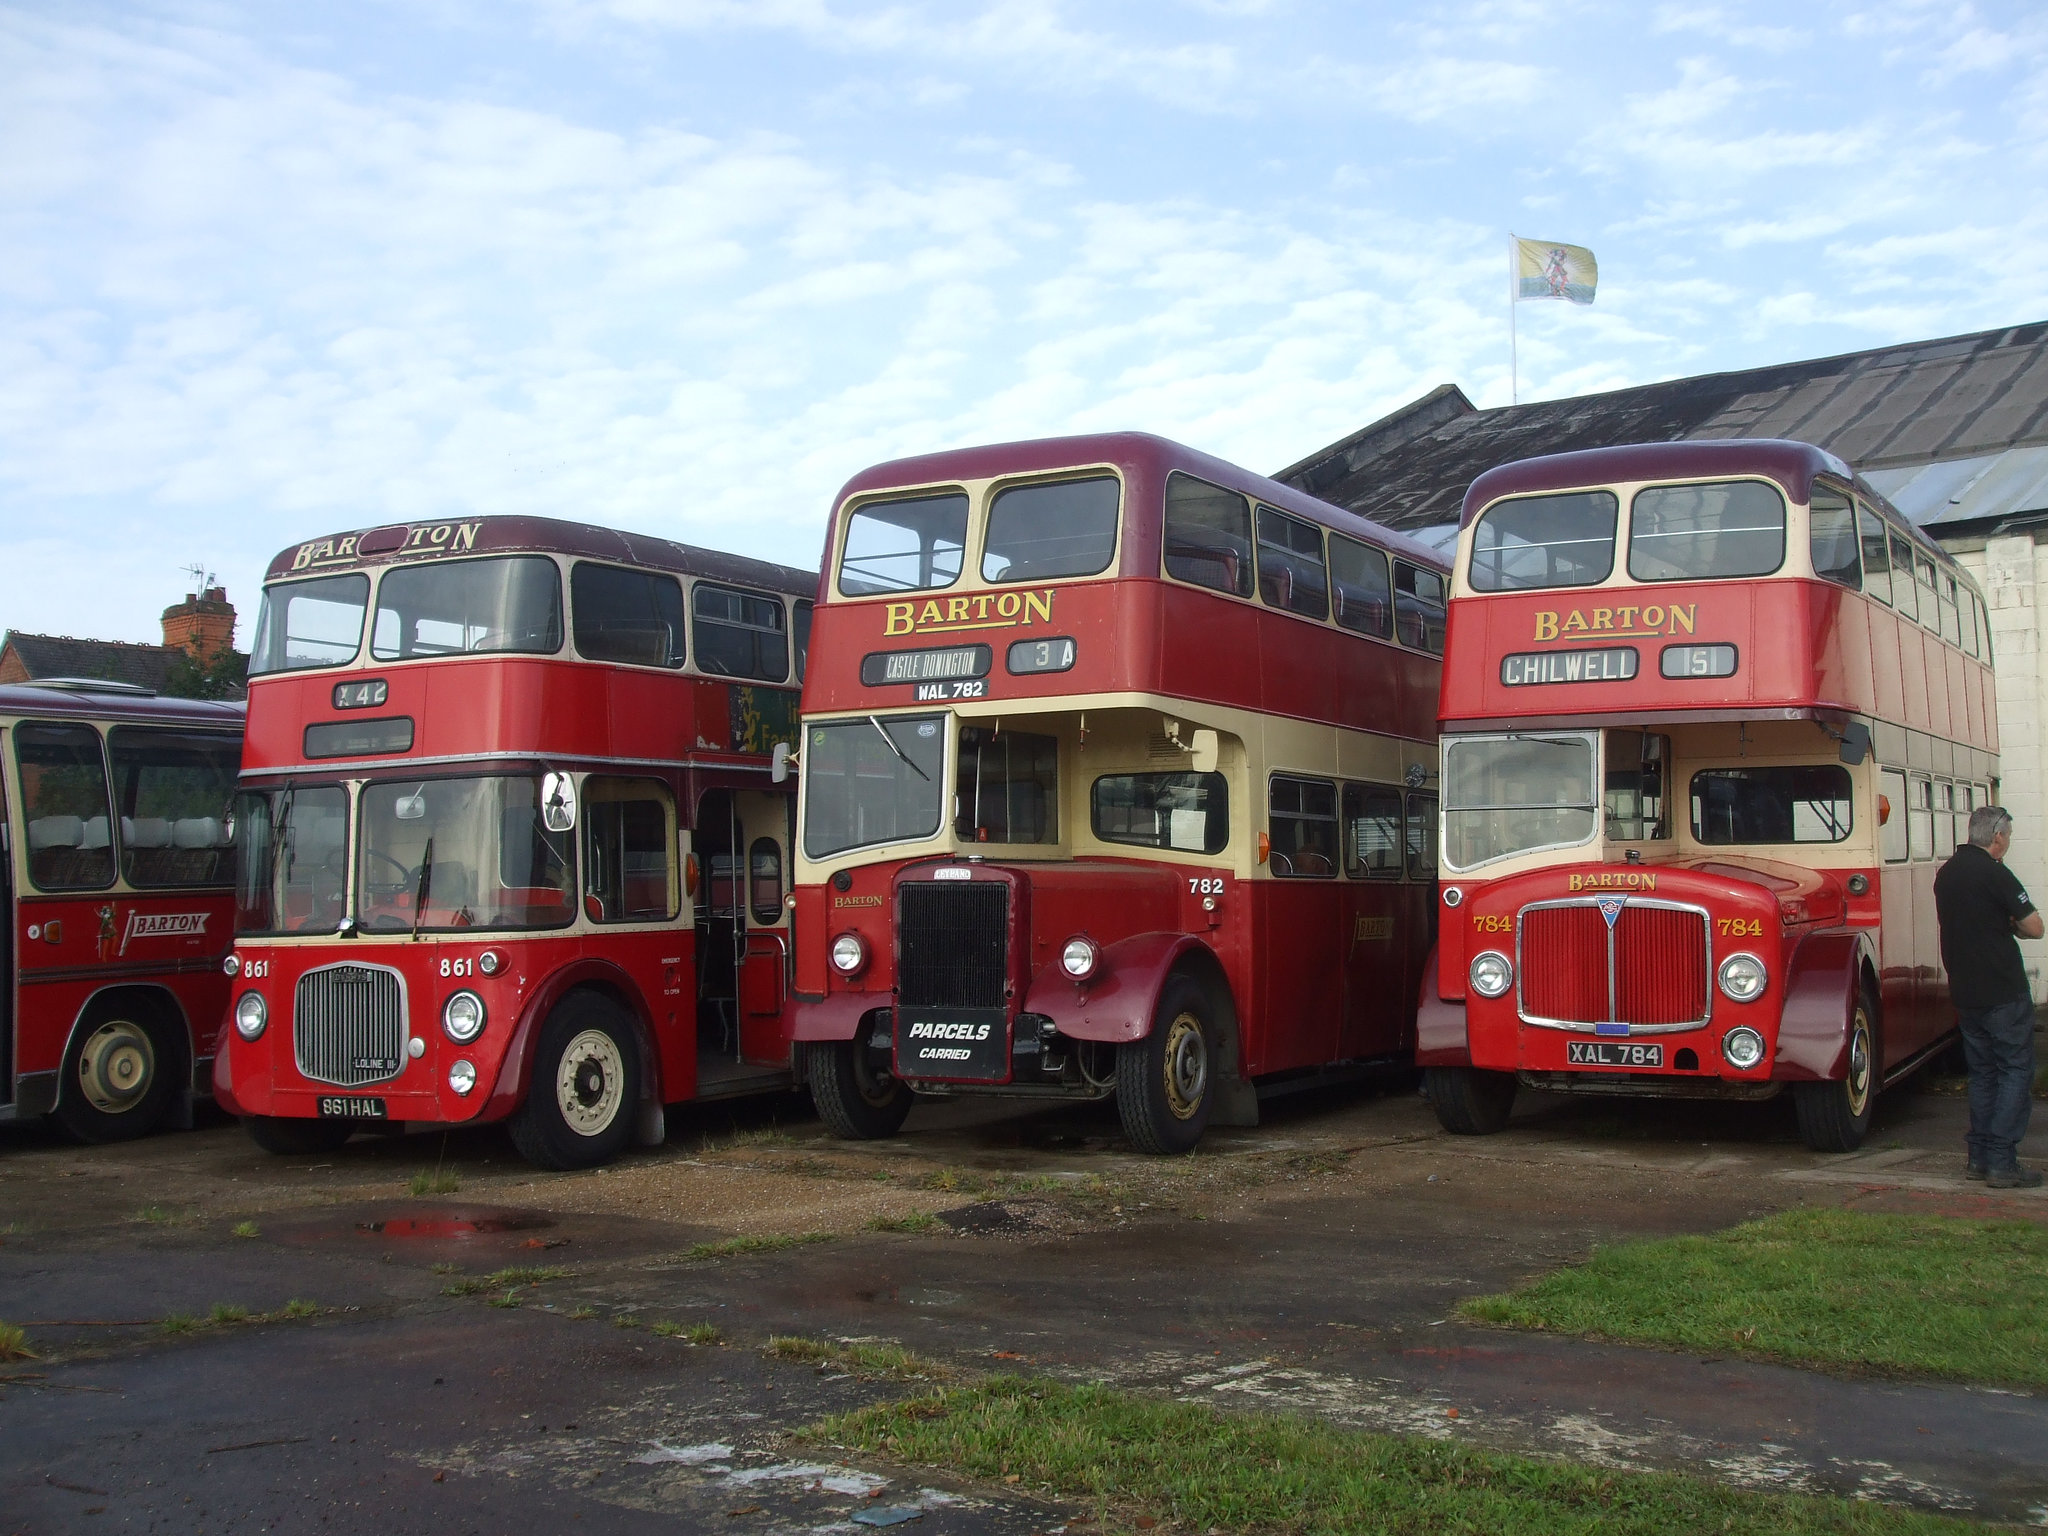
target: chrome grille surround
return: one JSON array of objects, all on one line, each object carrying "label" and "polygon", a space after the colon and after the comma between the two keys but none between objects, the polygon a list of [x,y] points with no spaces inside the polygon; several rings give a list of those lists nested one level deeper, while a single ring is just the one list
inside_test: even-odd
[{"label": "chrome grille surround", "polygon": [[293,1039],[297,1069],[305,1079],[340,1087],[358,1087],[392,1081],[405,1069],[408,1045],[406,986],[401,972],[389,966],[347,962],[312,969],[300,976],[294,992]]},{"label": "chrome grille surround", "polygon": [[[1626,905],[1695,915],[1699,919],[1704,949],[1706,983],[1701,1017],[1680,1023],[1632,1024],[1616,1019],[1618,996],[1617,924],[1606,926],[1605,935],[1609,1003],[1607,1023],[1611,1029],[1614,1024],[1625,1024],[1627,1036],[1644,1036],[1699,1030],[1711,1022],[1717,986],[1711,916],[1705,907],[1694,904],[1629,894],[1625,898]],[[1527,1025],[1591,1035],[1601,1033],[1598,1022],[1559,1019],[1530,1014],[1524,1002],[1523,915],[1535,909],[1586,907],[1598,909],[1600,897],[1577,897],[1527,903],[1517,911],[1515,929],[1515,994],[1518,1019]]]}]

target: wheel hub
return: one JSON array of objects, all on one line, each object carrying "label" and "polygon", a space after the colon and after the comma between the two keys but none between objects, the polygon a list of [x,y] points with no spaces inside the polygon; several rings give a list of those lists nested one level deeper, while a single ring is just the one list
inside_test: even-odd
[{"label": "wheel hub", "polygon": [[572,1039],[562,1055],[556,1083],[557,1103],[567,1127],[581,1136],[598,1136],[614,1121],[622,1105],[624,1064],[616,1043],[604,1031],[585,1030]]},{"label": "wheel hub", "polygon": [[116,1020],[100,1025],[82,1046],[79,1064],[80,1087],[89,1102],[102,1113],[118,1114],[130,1109],[147,1095],[154,1078],[154,1049],[146,1031],[132,1021]]},{"label": "wheel hub", "polygon": [[1854,1116],[1860,1117],[1868,1106],[1871,1080],[1871,1057],[1869,1025],[1866,1016],[1858,1011],[1851,1037],[1847,1076],[1845,1086],[1849,1109]]},{"label": "wheel hub", "polygon": [[1175,1017],[1168,1029],[1163,1060],[1167,1108],[1176,1118],[1184,1120],[1193,1116],[1203,1102],[1207,1077],[1207,1051],[1199,1020],[1188,1012]]}]

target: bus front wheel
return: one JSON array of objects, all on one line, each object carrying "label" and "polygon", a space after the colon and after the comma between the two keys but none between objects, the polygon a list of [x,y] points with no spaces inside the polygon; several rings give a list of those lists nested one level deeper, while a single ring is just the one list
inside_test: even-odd
[{"label": "bus front wheel", "polygon": [[913,1093],[902,1081],[875,1065],[871,1053],[859,1040],[808,1042],[805,1075],[819,1116],[833,1136],[849,1140],[883,1139],[897,1134],[912,1105]]},{"label": "bus front wheel", "polygon": [[632,1022],[616,1004],[594,992],[571,992],[551,1013],[540,1034],[526,1097],[507,1124],[516,1149],[534,1166],[553,1172],[598,1166],[620,1155],[629,1140],[640,1095],[639,1056]]},{"label": "bus front wheel", "polygon": [[1795,1084],[1795,1104],[1802,1141],[1812,1150],[1824,1152],[1852,1152],[1860,1147],[1872,1120],[1879,1082],[1877,1038],[1868,996],[1860,996],[1850,1020],[1849,1052],[1845,1076],[1839,1080]]},{"label": "bus front wheel", "polygon": [[346,1121],[260,1116],[244,1117],[243,1123],[251,1138],[259,1148],[274,1155],[285,1156],[314,1155],[338,1150],[349,1138],[354,1127]]},{"label": "bus front wheel", "polygon": [[116,1003],[96,1005],[76,1030],[66,1058],[55,1116],[63,1126],[83,1143],[108,1143],[136,1138],[154,1130],[163,1118],[174,1089],[172,1064],[180,1054],[170,1033],[155,1011],[143,1005]]},{"label": "bus front wheel", "polygon": [[1505,1128],[1516,1096],[1517,1084],[1514,1074],[1463,1067],[1426,1067],[1425,1082],[1431,1104],[1443,1130],[1456,1135],[1491,1135]]},{"label": "bus front wheel", "polygon": [[1156,1154],[1181,1154],[1194,1150],[1207,1125],[1213,1101],[1218,1038],[1213,1009],[1205,989],[1185,974],[1170,977],[1155,1010],[1152,1029],[1145,1038],[1118,1046],[1115,1090],[1121,1122],[1128,1139],[1141,1151]]}]

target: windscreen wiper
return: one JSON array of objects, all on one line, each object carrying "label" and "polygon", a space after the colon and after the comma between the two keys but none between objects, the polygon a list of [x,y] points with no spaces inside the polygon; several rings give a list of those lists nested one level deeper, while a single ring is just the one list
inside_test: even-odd
[{"label": "windscreen wiper", "polygon": [[431,887],[434,840],[430,834],[423,851],[423,857],[415,893],[414,914],[411,937],[416,940],[424,913],[425,906]]},{"label": "windscreen wiper", "polygon": [[930,776],[905,754],[877,717],[871,714],[866,717],[881,736],[896,757],[929,783]]}]

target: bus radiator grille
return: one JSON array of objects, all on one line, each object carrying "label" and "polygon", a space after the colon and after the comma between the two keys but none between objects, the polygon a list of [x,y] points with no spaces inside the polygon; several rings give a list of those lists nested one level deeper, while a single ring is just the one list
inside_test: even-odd
[{"label": "bus radiator grille", "polygon": [[344,964],[309,971],[299,979],[294,998],[293,1037],[296,1062],[300,1074],[310,1080],[346,1088],[385,1082],[398,1076],[406,1059],[406,1015],[403,983],[397,972],[386,967]]},{"label": "bus radiator grille", "polygon": [[897,979],[899,1005],[914,1008],[1002,1008],[1006,1004],[1007,934],[1007,886],[991,881],[963,882],[908,882],[899,887]]},{"label": "bus radiator grille", "polygon": [[1690,1023],[1704,1019],[1707,1012],[1707,948],[1704,916],[1694,912],[1631,904],[1623,909],[1616,926],[1618,1014],[1621,1020],[1640,1025]]},{"label": "bus radiator grille", "polygon": [[1525,1019],[1588,1025],[1620,1021],[1636,1026],[1687,1024],[1705,1021],[1708,1010],[1708,962],[1706,920],[1700,912],[1631,902],[1623,906],[1611,930],[1595,902],[1550,904],[1525,908],[1519,918],[1519,1012]]},{"label": "bus radiator grille", "polygon": [[1520,1012],[1528,1018],[1588,1023],[1609,1018],[1606,923],[1595,905],[1577,904],[1526,909],[1521,915],[1519,980],[1521,991]]}]

